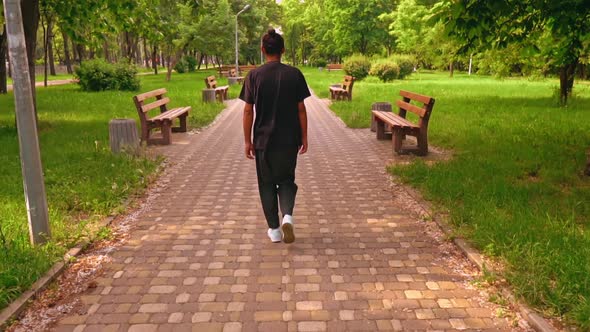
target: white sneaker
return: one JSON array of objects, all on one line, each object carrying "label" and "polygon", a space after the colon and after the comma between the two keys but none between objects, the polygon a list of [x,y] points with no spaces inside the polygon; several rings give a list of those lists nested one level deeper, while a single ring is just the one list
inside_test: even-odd
[{"label": "white sneaker", "polygon": [[270,238],[273,243],[276,243],[281,242],[282,236],[280,229],[280,228],[273,229],[269,228],[267,232],[268,237]]},{"label": "white sneaker", "polygon": [[283,235],[283,242],[286,243],[290,243],[294,242],[295,238],[293,224],[293,217],[290,215],[284,215],[281,228]]}]

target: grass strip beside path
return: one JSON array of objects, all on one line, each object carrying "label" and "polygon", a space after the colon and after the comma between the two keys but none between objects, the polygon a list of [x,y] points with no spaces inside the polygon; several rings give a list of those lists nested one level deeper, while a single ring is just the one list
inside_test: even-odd
[{"label": "grass strip beside path", "polygon": [[[564,316],[585,330],[590,328],[590,178],[582,175],[586,159],[585,152],[590,146],[590,85],[578,83],[567,107],[558,107],[555,93],[558,88],[558,81],[530,81],[523,79],[498,80],[488,77],[457,75],[450,79],[447,74],[422,73],[412,75],[409,79],[385,84],[371,78],[355,83],[352,102],[334,102],[331,109],[351,127],[369,127],[371,103],[379,101],[395,102],[400,88],[437,98],[429,125],[429,143],[454,151],[453,160],[429,165],[417,158],[411,165],[390,167],[391,172],[421,190],[425,197],[449,214],[449,219],[458,234],[468,239],[484,253],[499,260],[507,267],[504,275],[516,293],[534,306],[552,315]],[[328,97],[328,86],[341,80],[344,73],[304,69],[308,83],[322,97]]]},{"label": "grass strip beside path", "polygon": [[[74,84],[37,89],[40,144],[49,206],[52,240],[47,245],[33,248],[29,245],[27,216],[23,196],[22,180],[17,133],[15,127],[13,94],[0,95],[0,144],[1,148],[0,162],[0,310],[25,290],[51,267],[66,251],[83,237],[93,232],[93,222],[110,214],[119,212],[126,198],[143,192],[160,161],[146,158],[111,154],[109,149],[108,122],[114,118],[133,118],[139,123],[132,96],[138,93],[165,87],[171,100],[170,107],[191,105],[192,109],[189,122],[191,127],[201,127],[209,124],[224,107],[221,103],[201,104],[201,91],[204,87],[204,79],[211,71],[187,74],[174,74],[170,83],[165,81],[165,74],[140,76],[141,88],[138,92],[107,91],[103,92],[83,92]],[[239,87],[232,87],[229,93],[235,96]]]}]

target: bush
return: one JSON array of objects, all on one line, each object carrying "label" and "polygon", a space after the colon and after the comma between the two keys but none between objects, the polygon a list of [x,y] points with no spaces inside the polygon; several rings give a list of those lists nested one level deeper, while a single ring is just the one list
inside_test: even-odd
[{"label": "bush", "polygon": [[320,58],[320,59],[315,60],[315,63],[317,67],[322,67],[322,68],[327,66],[328,63],[327,62],[325,59]]},{"label": "bush", "polygon": [[184,58],[182,58],[175,64],[173,69],[178,73],[180,73],[181,74],[186,72],[188,67]]},{"label": "bush", "polygon": [[386,60],[384,61],[380,61],[373,64],[370,71],[370,75],[378,77],[381,81],[386,82],[392,81],[398,78],[400,71],[400,67],[395,63],[391,61]]},{"label": "bush", "polygon": [[346,74],[353,76],[357,80],[361,80],[368,76],[369,72],[371,68],[371,64],[370,60],[366,57],[362,55],[354,55],[344,60],[343,66],[343,70],[344,70]]},{"label": "bush", "polygon": [[115,90],[134,91],[139,90],[140,86],[140,81],[136,76],[137,72],[137,68],[135,66],[127,64],[116,64],[114,74],[114,79],[116,86]]},{"label": "bush", "polygon": [[399,73],[398,78],[403,79],[407,76],[413,73],[417,60],[414,56],[410,55],[397,54],[392,56],[388,59],[392,62],[395,63],[399,66]]},{"label": "bush", "polygon": [[197,60],[195,57],[191,56],[187,56],[184,58],[186,63],[188,72],[195,72],[197,65]]},{"label": "bush", "polygon": [[75,68],[75,76],[78,80],[78,83],[84,91],[124,90],[129,90],[134,91],[139,89],[140,85],[139,80],[136,76],[137,70],[134,66],[127,64],[121,64],[113,65],[101,59],[96,59],[83,62],[81,66]]}]

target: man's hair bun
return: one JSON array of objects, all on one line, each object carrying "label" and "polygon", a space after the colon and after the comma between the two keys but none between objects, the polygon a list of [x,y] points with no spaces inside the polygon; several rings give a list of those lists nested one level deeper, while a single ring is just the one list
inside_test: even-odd
[{"label": "man's hair bun", "polygon": [[265,49],[267,54],[280,54],[284,48],[284,40],[282,36],[276,32],[275,28],[269,28],[266,33],[263,37],[262,44]]}]

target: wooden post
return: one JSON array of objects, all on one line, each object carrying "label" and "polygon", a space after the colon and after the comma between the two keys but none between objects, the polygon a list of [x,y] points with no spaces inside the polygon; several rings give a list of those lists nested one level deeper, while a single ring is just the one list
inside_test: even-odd
[{"label": "wooden post", "polygon": [[109,122],[109,132],[110,148],[113,153],[126,152],[133,154],[138,153],[139,140],[136,123],[134,119],[114,119]]},{"label": "wooden post", "polygon": [[202,92],[202,99],[204,103],[212,103],[216,102],[216,93],[215,89],[203,89]]},{"label": "wooden post", "polygon": [[[371,107],[371,111],[375,110],[378,111],[383,111],[392,112],[392,107],[391,103],[387,102],[374,102]],[[377,124],[374,116],[371,112],[371,131],[374,132],[377,130]]]},{"label": "wooden post", "polygon": [[13,84],[19,141],[21,165],[23,176],[23,184],[29,224],[30,238],[33,245],[45,243],[50,236],[48,212],[38,139],[37,128],[32,89],[24,34],[20,0],[4,0],[4,16],[6,20],[9,53],[13,69]]}]

